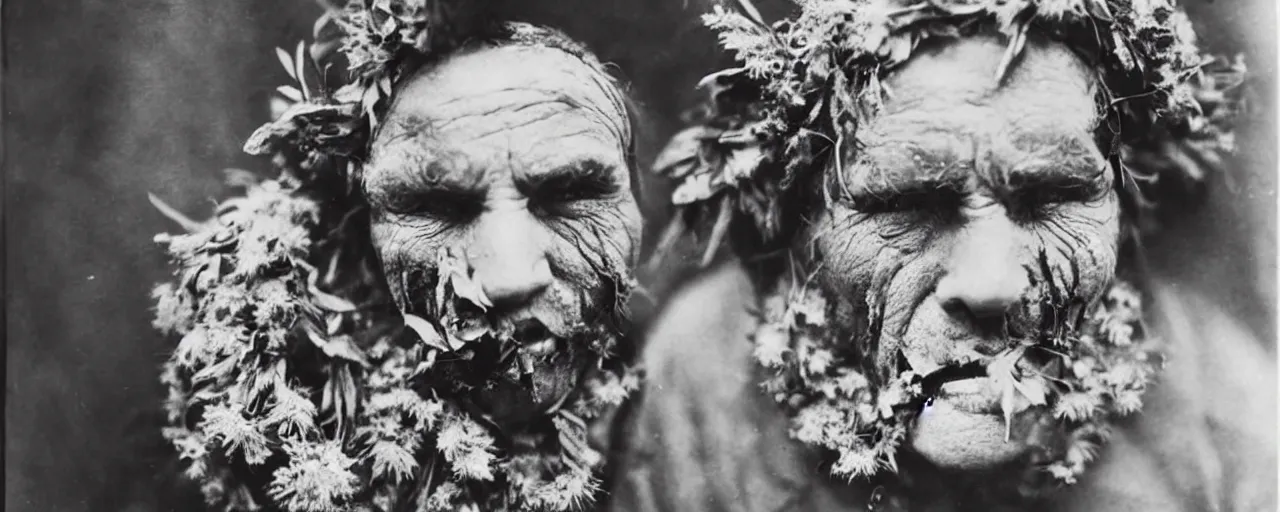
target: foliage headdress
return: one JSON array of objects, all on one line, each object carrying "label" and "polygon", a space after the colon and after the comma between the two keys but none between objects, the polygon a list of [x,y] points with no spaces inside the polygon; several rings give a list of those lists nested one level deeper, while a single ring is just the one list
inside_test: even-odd
[{"label": "foliage headdress", "polygon": [[[533,363],[513,338],[513,326],[491,324],[482,313],[489,303],[463,258],[451,252],[440,253],[432,303],[421,317],[397,310],[369,239],[368,211],[360,192],[360,168],[400,77],[466,43],[549,46],[575,55],[607,77],[602,65],[583,48],[557,32],[520,23],[499,23],[481,2],[410,0],[352,0],[330,7],[315,26],[316,43],[277,53],[294,84],[280,87],[276,119],[255,131],[244,147],[249,154],[270,156],[280,175],[262,182],[246,171],[229,172],[230,184],[244,188],[246,195],[221,202],[211,220],[194,222],[154,198],[155,205],[186,228],[186,234],[158,236],[177,266],[176,281],[155,288],[157,328],[182,338],[161,374],[168,391],[165,434],[213,507],[226,510],[336,511],[341,510],[571,510],[592,499],[602,458],[587,442],[589,422],[624,399],[637,381],[617,356],[618,326],[601,327],[580,341],[595,362],[576,390],[522,432],[504,432],[465,398],[471,390],[490,386],[501,374],[528,382]],[[465,365],[487,346],[502,354],[483,372]],[[330,85],[340,73],[331,67],[345,60],[347,80],[339,88]]]},{"label": "foliage headdress", "polygon": [[[680,209],[659,244],[658,254],[691,229],[705,237],[705,265],[726,241],[746,261],[764,261],[769,254],[787,254],[806,216],[825,201],[818,185],[836,173],[839,161],[858,149],[858,127],[877,114],[887,93],[881,80],[910,58],[922,41],[932,38],[958,38],[992,26],[1007,40],[1007,50],[993,80],[1001,80],[1027,43],[1029,32],[1059,40],[1084,57],[1097,71],[1106,118],[1094,136],[1115,171],[1124,207],[1140,228],[1150,227],[1159,201],[1222,171],[1225,155],[1233,150],[1232,123],[1240,108],[1243,60],[1216,60],[1200,54],[1189,19],[1171,0],[800,0],[792,17],[769,25],[749,0],[737,0],[733,9],[718,6],[703,18],[735,56],[739,66],[710,74],[700,84],[711,96],[694,114],[693,125],[675,136],[654,164],[655,171],[677,182],[672,200]],[[791,413],[793,438],[829,449],[832,474],[844,477],[879,477],[898,468],[894,455],[911,419],[928,397],[928,379],[907,371],[886,378],[860,370],[867,361],[829,330],[830,306],[817,291],[765,280],[764,322],[754,338],[756,359],[767,373],[763,388]],[[1111,418],[1136,411],[1159,358],[1142,328],[1139,295],[1132,287],[1118,282],[1099,303],[1066,309],[1079,329],[1038,333],[997,357],[984,371],[1004,389],[1006,422],[1015,395],[1049,407],[1065,429],[1066,444],[1040,455],[1036,475],[1071,484],[1097,452]],[[1025,353],[1056,354],[1062,379],[1054,381],[1019,379],[1027,368]],[[1048,308],[1066,308],[1069,291],[1049,289]],[[1023,493],[1038,493],[1046,482],[1022,487]]]},{"label": "foliage headdress", "polygon": [[725,238],[731,220],[753,235],[766,251],[790,242],[779,235],[794,232],[798,216],[783,199],[801,193],[835,163],[835,155],[857,145],[857,127],[877,113],[887,92],[881,79],[908,60],[923,40],[964,36],[992,24],[1008,39],[1007,51],[994,79],[1000,80],[1024,48],[1030,31],[1058,39],[1089,59],[1099,75],[1107,118],[1099,129],[1098,140],[1109,158],[1134,216],[1153,209],[1156,199],[1203,182],[1210,175],[1221,172],[1226,154],[1234,150],[1233,126],[1242,103],[1243,60],[1214,58],[1200,54],[1190,21],[1172,0],[799,0],[796,15],[769,26],[749,1],[738,1],[742,9],[728,10],[718,5],[703,21],[719,34],[722,46],[735,53],[739,66],[710,74],[699,85],[707,90],[710,99],[694,113],[694,125],[677,135],[654,164],[655,171],[678,182],[672,200],[685,214],[677,216],[666,240],[674,240],[682,226],[716,224],[707,246],[708,257]]}]

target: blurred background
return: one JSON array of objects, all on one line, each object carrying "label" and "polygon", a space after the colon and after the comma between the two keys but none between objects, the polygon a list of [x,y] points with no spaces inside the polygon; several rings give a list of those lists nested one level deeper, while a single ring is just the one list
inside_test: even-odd
[{"label": "blurred background", "polygon": [[[2,4],[4,205],[5,445],[5,509],[10,511],[191,510],[200,503],[194,489],[168,485],[175,457],[159,436],[157,368],[174,341],[163,339],[150,328],[150,287],[167,276],[166,260],[152,235],[177,229],[146,202],[149,191],[197,218],[210,214],[214,199],[225,194],[220,170],[231,167],[265,170],[267,166],[240,153],[243,138],[267,119],[269,94],[287,79],[272,50],[307,37],[320,8],[305,0],[230,0],[64,1],[10,0]],[[1231,177],[1211,184],[1209,206],[1189,215],[1147,244],[1153,271],[1179,286],[1205,293],[1243,320],[1274,353],[1276,261],[1275,5],[1269,0],[1184,0],[1207,45],[1221,53],[1245,52],[1253,74],[1253,112],[1239,131],[1240,154]],[[647,115],[642,161],[679,126],[678,113],[698,99],[693,83],[725,61],[695,17],[702,7],[693,0],[510,0],[513,18],[553,25],[586,42],[627,79]],[[644,199],[653,226],[663,226],[667,183],[650,183]],[[782,9],[782,0],[760,3],[771,19]],[[678,263],[666,276],[689,270]]]}]

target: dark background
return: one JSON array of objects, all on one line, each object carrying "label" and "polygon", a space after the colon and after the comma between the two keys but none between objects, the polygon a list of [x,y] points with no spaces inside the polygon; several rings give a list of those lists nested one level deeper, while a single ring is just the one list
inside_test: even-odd
[{"label": "dark background", "polygon": [[[306,38],[319,8],[303,0],[211,0],[60,1],[10,0],[3,3],[3,114],[6,371],[5,416],[5,509],[13,511],[186,510],[195,494],[163,485],[174,456],[160,440],[153,410],[161,397],[156,370],[171,345],[150,329],[149,287],[166,277],[165,260],[151,236],[175,228],[149,206],[145,194],[151,191],[192,216],[206,217],[214,199],[223,195],[220,170],[227,167],[266,168],[238,151],[244,138],[266,118],[270,90],[287,80],[270,49]],[[1254,72],[1255,113],[1240,130],[1241,155],[1231,177],[1211,184],[1212,207],[1194,213],[1148,245],[1154,271],[1184,287],[1206,293],[1238,315],[1271,347],[1275,331],[1275,70],[1274,7],[1269,0],[1187,1],[1206,41],[1219,51],[1245,51]],[[718,59],[710,36],[697,23],[689,0],[569,0],[537,2],[513,0],[514,10],[534,11],[523,18],[562,27],[619,66],[649,114],[650,150],[677,126],[676,113],[696,99],[692,86]],[[661,209],[662,184],[648,195],[651,213]]]}]

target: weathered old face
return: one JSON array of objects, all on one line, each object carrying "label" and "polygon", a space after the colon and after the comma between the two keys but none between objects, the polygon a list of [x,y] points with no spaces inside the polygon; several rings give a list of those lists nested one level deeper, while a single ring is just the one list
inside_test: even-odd
[{"label": "weathered old face", "polygon": [[[886,80],[891,95],[881,115],[858,129],[863,148],[844,159],[840,199],[815,218],[809,239],[816,245],[818,281],[837,302],[840,321],[856,343],[878,343],[877,364],[884,369],[904,358],[919,375],[968,362],[986,363],[1016,340],[1055,320],[1042,302],[1049,283],[1083,301],[1098,296],[1114,276],[1119,234],[1119,206],[1111,172],[1092,135],[1100,120],[1094,78],[1083,61],[1058,43],[1031,41],[1002,84],[993,79],[1007,45],[992,36],[948,41],[924,50]],[[1020,397],[1008,442],[999,391],[985,376],[946,382],[913,424],[910,447],[938,466],[971,469],[1007,462],[1025,452],[1031,425],[1047,412]],[[867,334],[867,326],[879,321],[878,341]]]},{"label": "weathered old face", "polygon": [[399,306],[407,312],[421,311],[431,294],[438,252],[445,248],[464,256],[493,306],[488,312],[494,322],[513,321],[522,350],[539,355],[533,368],[533,392],[513,382],[478,394],[477,402],[496,417],[522,417],[556,402],[574,387],[585,360],[582,347],[567,346],[572,338],[599,324],[618,320],[617,288],[629,278],[638,247],[641,221],[630,183],[626,152],[631,138],[620,93],[606,77],[576,57],[555,48],[508,46],[467,51],[407,80],[373,144],[364,184],[372,210],[372,237]]}]

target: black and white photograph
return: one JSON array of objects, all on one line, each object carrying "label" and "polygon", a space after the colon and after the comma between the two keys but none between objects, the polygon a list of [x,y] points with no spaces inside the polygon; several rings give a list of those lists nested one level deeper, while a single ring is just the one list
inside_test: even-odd
[{"label": "black and white photograph", "polygon": [[1268,0],[9,0],[0,2],[0,93],[4,358],[4,510],[16,512],[1280,512],[1280,364],[1277,328],[1277,22],[1280,6]]}]

